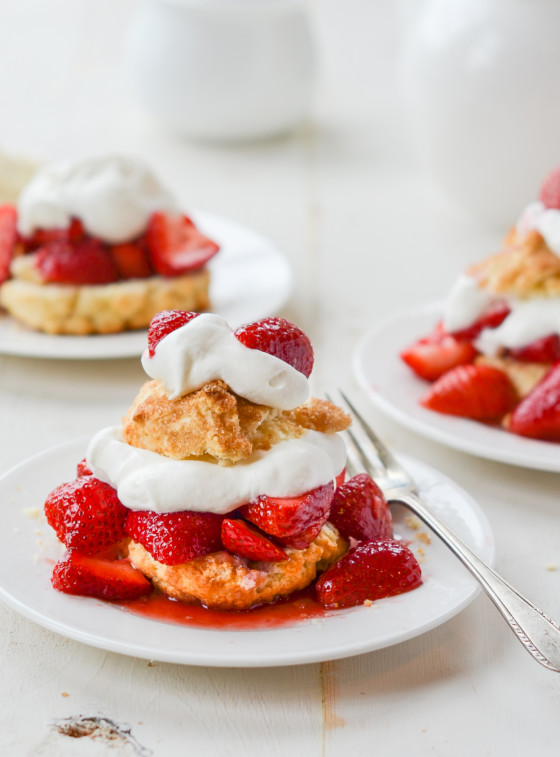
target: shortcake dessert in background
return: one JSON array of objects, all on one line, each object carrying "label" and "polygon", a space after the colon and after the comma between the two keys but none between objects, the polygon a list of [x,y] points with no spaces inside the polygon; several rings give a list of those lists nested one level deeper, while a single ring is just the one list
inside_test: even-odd
[{"label": "shortcake dessert in background", "polygon": [[315,360],[310,340],[296,325],[275,316],[232,329],[220,315],[172,310],[158,313],[151,322],[142,363],[151,380],[146,382],[119,425],[103,429],[92,438],[75,480],[57,487],[45,500],[46,518],[68,550],[53,571],[53,586],[62,592],[114,599],[138,597],[156,590],[175,600],[223,610],[245,610],[289,596],[317,581],[317,598],[327,608],[346,607],[411,590],[421,584],[421,570],[413,554],[404,543],[393,538],[393,526],[387,503],[374,481],[364,474],[345,481],[345,445],[339,433],[350,425],[350,417],[327,400],[310,397],[309,377]]},{"label": "shortcake dessert in background", "polygon": [[0,304],[10,315],[29,328],[53,334],[106,334],[147,327],[154,314],[164,309],[209,310],[209,274],[206,264],[219,250],[218,245],[199,231],[148,167],[138,160],[126,157],[102,157],[71,163],[49,165],[39,170],[23,188],[16,202],[0,204]]},{"label": "shortcake dessert in background", "polygon": [[500,252],[470,267],[457,281],[446,302],[442,322],[438,323],[433,333],[421,339],[403,351],[400,356],[418,376],[433,383],[421,401],[424,406],[435,411],[500,425],[508,431],[540,440],[560,442],[560,169],[556,169],[544,181],[538,200],[529,204],[505,238]]}]

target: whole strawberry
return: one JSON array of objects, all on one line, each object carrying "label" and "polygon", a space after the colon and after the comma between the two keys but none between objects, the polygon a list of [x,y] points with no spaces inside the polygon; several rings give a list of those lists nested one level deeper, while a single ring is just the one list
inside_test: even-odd
[{"label": "whole strawberry", "polygon": [[211,513],[203,513],[188,511],[161,514],[150,511],[129,511],[126,521],[126,532],[135,541],[140,543],[157,561],[167,565],[180,564],[222,549],[221,534],[222,523],[224,516]]},{"label": "whole strawberry", "polygon": [[344,483],[336,489],[331,505],[329,521],[337,527],[343,537],[347,539],[353,538],[359,541],[393,538],[393,530],[391,514],[386,500],[381,490],[368,474],[359,474]]},{"label": "whole strawberry", "polygon": [[75,550],[68,550],[64,556],[57,564],[54,569],[51,581],[54,588],[65,593],[86,596],[91,596],[107,600],[119,600],[134,599],[147,594],[151,592],[151,584],[141,572],[136,569],[126,560],[109,560],[86,556]]},{"label": "whole strawberry", "polygon": [[409,548],[399,541],[387,539],[375,541],[365,542],[352,549],[324,573],[316,584],[316,589],[319,601],[327,608],[332,609],[350,607],[362,604],[367,601],[371,601],[407,592],[420,586],[422,582],[421,569],[414,555]]},{"label": "whole strawberry", "polygon": [[124,538],[126,535],[124,527],[128,510],[119,500],[115,489],[91,475],[83,475],[73,481],[60,485],[49,494],[45,502],[44,509],[47,520],[56,533],[58,538],[69,548],[75,549],[86,555],[95,555]]},{"label": "whole strawberry", "polygon": [[313,349],[310,340],[304,332],[292,323],[283,318],[275,317],[270,317],[239,327],[234,333],[238,340],[251,349],[256,349],[270,354],[283,360],[309,378],[313,367],[314,357]]},{"label": "whole strawberry", "polygon": [[187,323],[200,314],[196,312],[177,310],[163,310],[156,314],[151,320],[148,332],[148,350],[150,357],[154,357],[157,344],[166,336]]}]

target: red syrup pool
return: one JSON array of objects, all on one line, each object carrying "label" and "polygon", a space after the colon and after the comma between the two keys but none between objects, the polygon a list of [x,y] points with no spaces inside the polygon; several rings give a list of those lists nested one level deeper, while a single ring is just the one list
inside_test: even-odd
[{"label": "red syrup pool", "polygon": [[294,593],[290,598],[278,600],[272,604],[262,605],[252,609],[239,611],[209,609],[199,605],[190,604],[175,600],[155,591],[147,597],[112,603],[130,612],[159,621],[195,627],[226,631],[243,630],[263,630],[292,625],[331,615],[332,611],[326,610],[315,598],[313,588]]}]

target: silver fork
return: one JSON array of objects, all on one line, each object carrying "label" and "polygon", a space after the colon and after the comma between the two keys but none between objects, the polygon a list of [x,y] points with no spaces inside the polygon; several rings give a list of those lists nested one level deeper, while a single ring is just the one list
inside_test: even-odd
[{"label": "silver fork", "polygon": [[354,422],[352,428],[344,432],[348,455],[348,471],[351,476],[364,470],[372,477],[383,491],[388,502],[402,503],[419,517],[452,551],[463,563],[483,587],[521,643],[537,662],[552,671],[560,672],[560,627],[487,565],[450,529],[426,507],[420,499],[413,479],[379,439],[344,393],[339,389],[341,399],[336,402],[349,412]]}]

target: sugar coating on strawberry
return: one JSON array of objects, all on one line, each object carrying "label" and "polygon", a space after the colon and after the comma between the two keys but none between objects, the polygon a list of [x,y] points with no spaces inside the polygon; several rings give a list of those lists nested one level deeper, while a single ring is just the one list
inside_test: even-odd
[{"label": "sugar coating on strawberry", "polygon": [[278,562],[288,559],[288,555],[285,551],[256,529],[241,519],[231,519],[225,518],[222,523],[221,537],[223,545],[229,552],[253,561]]},{"label": "sugar coating on strawberry", "polygon": [[316,585],[318,599],[325,607],[332,609],[350,607],[413,590],[422,584],[422,572],[417,560],[411,550],[400,541],[385,539],[374,541],[363,542],[348,552],[322,575]]},{"label": "sugar coating on strawberry", "polygon": [[282,498],[263,495],[259,497],[253,502],[239,509],[243,517],[258,527],[267,534],[273,536],[285,546],[302,549],[308,546],[318,534],[327,520],[334,491],[334,484],[330,482],[298,497]]},{"label": "sugar coating on strawberry", "polygon": [[0,284],[9,278],[10,274],[10,264],[12,260],[17,239],[17,212],[15,206],[8,204],[0,205]]},{"label": "sugar coating on strawberry", "polygon": [[148,350],[150,357],[154,357],[157,344],[166,336],[170,333],[181,327],[200,314],[199,313],[179,310],[164,310],[156,314],[151,320],[148,332]]},{"label": "sugar coating on strawberry", "polygon": [[106,600],[119,600],[134,599],[148,594],[151,590],[151,584],[141,572],[136,569],[126,560],[109,560],[86,556],[75,550],[68,550],[64,556],[56,565],[52,575],[52,585],[56,590],[70,594],[95,597]]},{"label": "sugar coating on strawberry", "polygon": [[386,500],[380,488],[367,474],[358,474],[337,488],[334,494],[330,510],[329,521],[336,526],[343,537],[347,539],[352,538],[359,541],[369,541],[393,537],[392,517]]},{"label": "sugar coating on strawberry", "polygon": [[211,513],[203,513],[188,511],[161,514],[150,511],[129,511],[125,526],[127,534],[135,541],[140,543],[157,561],[167,565],[180,564],[222,549],[221,529],[224,516]]},{"label": "sugar coating on strawberry", "polygon": [[436,380],[450,370],[458,366],[472,362],[477,353],[473,345],[468,341],[458,339],[444,331],[439,323],[435,330],[427,337],[420,339],[400,353],[401,358],[420,378],[430,381]]},{"label": "sugar coating on strawberry", "polygon": [[119,500],[115,489],[91,475],[85,475],[56,487],[46,498],[44,510],[48,522],[55,531],[58,539],[68,547],[78,550],[86,555],[95,555],[124,538],[126,535],[124,527],[128,510]]},{"label": "sugar coating on strawberry", "polygon": [[67,242],[51,242],[37,249],[35,265],[43,281],[47,283],[74,284],[74,285],[105,284],[117,281],[119,277],[117,269],[106,248],[98,240],[86,239],[74,245]]},{"label": "sugar coating on strawberry", "polygon": [[146,233],[146,237],[153,265],[156,272],[165,276],[175,276],[187,273],[201,268],[220,250],[219,245],[201,233],[187,216],[156,212],[151,216]]},{"label": "sugar coating on strawberry", "polygon": [[541,187],[539,198],[545,207],[551,209],[560,209],[560,168],[555,168],[545,179]]},{"label": "sugar coating on strawberry", "polygon": [[519,404],[515,409],[509,419],[507,426],[511,432],[527,437],[549,441],[560,442],[560,362],[552,367],[537,385]]},{"label": "sugar coating on strawberry", "polygon": [[421,404],[427,408],[445,414],[490,422],[499,420],[517,404],[518,398],[516,391],[508,376],[502,370],[483,364],[460,365],[446,373],[432,385],[428,391],[421,399]]},{"label": "sugar coating on strawberry", "polygon": [[292,323],[280,317],[270,317],[241,326],[234,333],[237,339],[247,347],[269,353],[283,360],[308,377],[311,373],[314,361],[314,354],[310,340],[304,332]]}]

